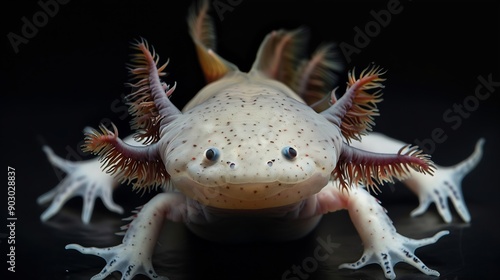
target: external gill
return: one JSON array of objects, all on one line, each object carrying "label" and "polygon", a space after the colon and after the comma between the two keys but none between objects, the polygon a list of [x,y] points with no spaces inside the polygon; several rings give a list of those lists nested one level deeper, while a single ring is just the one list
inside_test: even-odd
[{"label": "external gill", "polygon": [[[125,143],[118,137],[118,131],[113,124],[113,132],[107,129],[105,126],[101,125],[99,130],[92,129],[91,131],[86,133],[83,149],[86,152],[91,152],[101,156],[102,168],[111,174],[114,174],[121,183],[131,183],[131,181],[136,180],[133,184],[135,189],[151,185],[155,186],[163,185],[167,178],[164,174],[167,174],[164,164],[156,154],[151,152],[156,151],[149,148],[149,152],[145,152],[144,147],[132,146]],[[149,146],[157,146],[155,144]]]},{"label": "external gill", "polygon": [[415,146],[407,145],[401,148],[397,154],[385,154],[373,153],[356,149],[356,148],[344,144],[343,151],[336,167],[332,174],[335,179],[339,179],[341,188],[347,190],[352,184],[361,183],[375,193],[380,192],[378,185],[387,182],[393,182],[394,178],[401,180],[407,179],[410,175],[410,168],[418,172],[425,174],[433,174],[435,167],[431,160],[429,155],[425,154]]},{"label": "external gill", "polygon": [[111,174],[115,174],[119,182],[133,183],[134,188],[142,188],[146,189],[151,186],[155,187],[159,185],[166,186],[169,176],[161,159],[158,140],[162,130],[182,114],[170,101],[168,97],[174,92],[175,86],[170,88],[160,81],[160,77],[167,64],[158,67],[159,56],[154,51],[150,51],[146,41],[142,40],[133,46],[142,52],[136,55],[134,61],[135,68],[129,71],[140,81],[132,85],[138,89],[129,96],[132,114],[134,118],[132,122],[133,126],[139,129],[139,137],[152,144],[140,147],[128,145],[118,138],[117,128],[113,125],[113,132],[101,125],[99,130],[94,129],[86,133],[85,143],[82,150],[99,155],[105,170]]},{"label": "external gill", "polygon": [[325,110],[330,106],[328,95],[327,93],[334,87],[338,80],[338,74],[343,70],[343,66],[339,59],[339,55],[335,48],[335,44],[324,44],[319,46],[309,59],[303,59],[300,63],[294,81],[290,85],[293,90],[298,93],[311,108],[318,112]]},{"label": "external gill", "polygon": [[287,85],[295,82],[297,75],[297,68],[307,45],[308,39],[308,33],[306,29],[300,28],[292,31],[280,30],[275,30],[267,35],[261,45],[257,54],[257,58],[252,66],[252,70],[257,70],[265,75],[266,77],[277,80]]},{"label": "external gill", "polygon": [[316,111],[320,111],[326,109],[329,105],[328,98],[324,98],[337,81],[337,75],[343,69],[343,65],[340,60],[334,44],[322,44],[316,49],[310,58],[305,56],[307,48],[309,36],[309,32],[304,28],[298,28],[294,30],[286,30],[282,29],[273,31],[267,35],[260,47],[255,61],[252,67],[251,71],[257,71],[263,74],[267,77],[281,82],[288,86]]},{"label": "external gill", "polygon": [[[350,95],[352,98],[342,98],[342,103],[338,104],[334,91],[332,92],[330,102],[334,105],[320,114],[327,116],[330,121],[339,126],[343,135],[349,144],[352,139],[360,140],[362,135],[366,135],[371,130],[374,124],[373,117],[379,115],[376,103],[382,102],[382,94],[381,89],[385,86],[381,83],[386,80],[380,76],[386,73],[384,70],[376,66],[364,69],[357,80],[355,76],[355,70],[351,71],[348,76],[348,82],[346,95]],[[371,90],[376,90],[372,93],[367,92]]]},{"label": "external gill", "polygon": [[[339,180],[341,188],[346,190],[353,184],[361,183],[375,192],[380,191],[376,185],[385,182],[392,182],[393,178],[400,179],[408,178],[410,172],[409,167],[421,173],[431,173],[434,167],[428,155],[422,153],[417,147],[405,146],[396,154],[383,154],[373,153],[351,147],[347,144],[353,139],[359,139],[369,131],[374,123],[373,116],[379,115],[375,104],[381,101],[381,94],[379,89],[384,86],[380,83],[386,79],[379,77],[385,72],[375,65],[361,72],[359,79],[355,79],[354,70],[349,75],[347,92],[337,101],[332,94],[332,106],[320,114],[340,129],[347,142],[342,144],[341,154],[335,168],[332,173],[333,177]],[[373,95],[366,92],[370,90],[377,90]]]},{"label": "external gill", "polygon": [[[159,62],[159,56],[152,48],[152,54],[149,50],[148,43],[144,40],[133,43],[132,48],[141,52],[133,55],[132,63],[129,66],[129,71],[132,76],[132,80],[137,80],[137,82],[126,84],[134,89],[126,98],[129,106],[129,111],[132,117],[131,124],[131,128],[137,130],[136,140],[145,144],[156,143],[160,137],[159,133],[162,119],[156,106],[153,99],[153,90],[157,85],[153,84],[159,81],[159,77],[167,75],[164,71],[169,62],[169,60],[159,68],[155,67]],[[166,93],[169,98],[175,89],[176,85],[171,88],[162,82],[162,88]],[[158,75],[158,79],[151,79],[151,75]]]}]

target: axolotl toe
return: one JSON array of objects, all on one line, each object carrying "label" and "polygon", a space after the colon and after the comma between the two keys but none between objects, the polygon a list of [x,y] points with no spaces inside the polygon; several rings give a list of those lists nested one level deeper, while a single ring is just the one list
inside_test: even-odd
[{"label": "axolotl toe", "polygon": [[[160,58],[142,39],[133,46],[138,52],[132,61],[133,91],[127,98],[131,105],[132,127],[137,130],[136,139],[144,145],[130,145],[121,140],[116,129],[110,130],[104,126],[87,132],[84,149],[100,156],[105,169],[123,182],[133,184],[135,189],[163,186],[167,191],[157,195],[133,216],[121,244],[110,248],[86,248],[72,243],[66,247],[105,258],[107,265],[94,279],[103,279],[114,271],[120,271],[123,279],[130,279],[139,273],[158,279],[151,261],[153,251],[165,219],[184,223],[195,233],[210,240],[240,241],[247,238],[290,240],[302,237],[314,229],[323,214],[346,208],[364,244],[364,253],[356,263],[342,264],[341,268],[357,269],[371,263],[379,263],[387,278],[395,278],[394,264],[405,261],[427,275],[440,275],[428,267],[414,254],[415,249],[435,242],[448,232],[442,231],[430,238],[415,240],[399,235],[384,210],[365,188],[371,188],[388,181],[405,178],[412,169],[422,173],[433,173],[433,165],[428,156],[415,147],[405,145],[395,154],[379,154],[350,147],[349,141],[360,138],[373,126],[373,116],[377,115],[376,103],[380,101],[384,70],[374,66],[358,74],[350,72],[346,93],[338,100],[334,97],[316,98],[318,92],[331,89],[330,71],[338,68],[330,45],[321,46],[309,60],[298,57],[297,49],[304,45],[303,30],[271,32],[263,41],[252,69],[246,74],[218,55],[214,49],[213,23],[207,13],[208,1],[192,8],[188,19],[192,37],[208,84],[180,111],[168,98],[178,87],[165,84],[160,78],[167,65],[159,65]],[[312,109],[329,103],[320,114]],[[316,99],[315,106],[309,106],[305,100]]]}]

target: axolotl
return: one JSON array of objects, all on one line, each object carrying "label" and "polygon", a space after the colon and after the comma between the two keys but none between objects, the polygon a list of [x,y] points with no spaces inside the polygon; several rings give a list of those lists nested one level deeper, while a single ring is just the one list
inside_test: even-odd
[{"label": "axolotl", "polygon": [[[388,279],[396,278],[394,267],[397,262],[406,262],[425,274],[439,276],[438,272],[429,268],[414,253],[417,248],[434,243],[449,231],[440,231],[431,237],[418,240],[403,236],[398,233],[378,200],[369,193],[370,189],[377,190],[382,183],[403,180],[420,173],[430,178],[436,168],[428,156],[416,147],[403,144],[396,153],[374,153],[350,145],[371,130],[374,116],[378,114],[376,103],[380,101],[384,70],[372,65],[358,75],[350,71],[345,94],[338,100],[333,93],[325,98],[317,95],[331,85],[330,71],[337,68],[331,45],[321,46],[308,61],[298,55],[305,42],[304,30],[273,31],[263,41],[250,71],[243,72],[215,52],[215,36],[213,23],[208,13],[208,1],[203,1],[191,9],[188,22],[203,72],[208,83],[181,111],[168,99],[178,86],[169,86],[161,80],[168,62],[160,66],[160,59],[144,39],[133,44],[137,51],[130,70],[134,76],[133,91],[127,98],[136,134],[121,141],[116,128],[87,129],[84,149],[100,156],[104,170],[111,174],[103,185],[112,185],[111,180],[132,184],[136,190],[160,186],[167,191],[158,194],[131,217],[121,244],[108,248],[87,248],[73,243],[65,247],[101,257],[108,263],[94,279],[103,279],[115,271],[120,271],[123,279],[131,279],[140,273],[154,279],[159,278],[152,265],[152,255],[165,220],[182,222],[197,235],[213,241],[240,241],[244,238],[287,241],[304,237],[314,229],[324,214],[346,209],[363,242],[364,252],[357,262],[342,264],[340,268],[357,269],[372,263],[379,264]],[[460,174],[465,175],[480,159],[482,140],[473,156],[461,165]],[[76,167],[53,155],[51,149],[45,148],[52,162],[68,171]],[[109,198],[110,190],[99,190],[104,192],[105,204],[117,211],[121,211]],[[96,172],[95,164],[79,170],[84,173]],[[463,204],[462,218],[469,219],[467,210]],[[45,195],[41,200],[47,200],[54,196],[55,192]]]}]

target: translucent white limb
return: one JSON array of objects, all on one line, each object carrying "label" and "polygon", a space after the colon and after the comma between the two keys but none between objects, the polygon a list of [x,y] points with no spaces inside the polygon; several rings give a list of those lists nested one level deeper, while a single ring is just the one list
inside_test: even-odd
[{"label": "translucent white limb", "polygon": [[[40,204],[45,204],[50,202],[50,206],[41,214],[41,220],[45,221],[56,215],[65,203],[73,197],[81,196],[83,199],[83,209],[81,218],[84,223],[89,223],[91,217],[93,212],[95,202],[97,198],[101,199],[106,208],[113,212],[123,214],[123,208],[115,203],[113,199],[113,190],[119,183],[114,177],[101,170],[101,164],[97,158],[84,161],[70,161],[57,156],[50,147],[44,146],[42,148],[51,164],[66,173],[65,177],[56,187],[40,196],[36,201]],[[125,140],[128,144],[135,145],[142,145],[133,139],[130,135]]]},{"label": "translucent white limb", "polygon": [[416,216],[424,213],[431,203],[435,203],[439,213],[447,223],[452,222],[452,217],[448,203],[448,199],[451,200],[457,212],[465,222],[470,222],[471,218],[463,196],[461,184],[462,179],[478,164],[482,156],[482,150],[484,143],[484,139],[480,139],[476,144],[475,150],[468,158],[456,165],[448,167],[437,166],[437,170],[433,177],[415,173],[411,179],[405,182],[419,197],[419,206],[411,212],[411,216]]},{"label": "translucent white limb", "polygon": [[362,240],[364,248],[364,253],[357,262],[341,264],[338,268],[359,269],[369,264],[378,264],[384,272],[386,278],[391,279],[395,278],[394,266],[400,262],[405,262],[418,269],[423,273],[428,275],[439,276],[440,274],[435,270],[428,268],[414,253],[416,249],[434,243],[443,236],[448,234],[448,231],[440,231],[432,237],[417,240],[406,237],[398,233],[387,215],[385,210],[374,197],[369,194],[364,188],[360,187],[350,189],[348,193],[340,191],[338,187],[331,183],[324,188],[317,196],[317,214],[336,211],[342,209],[347,209],[352,221]]},{"label": "translucent white limb", "polygon": [[123,209],[113,201],[112,195],[112,191],[118,183],[113,177],[106,173],[101,171],[99,161],[95,159],[77,162],[73,162],[62,158],[53,153],[52,149],[44,145],[43,150],[46,154],[50,162],[56,167],[67,173],[66,177],[54,188],[41,196],[36,200],[40,204],[44,204],[50,201],[50,205],[41,215],[41,220],[46,221],[56,214],[68,200],[76,196],[83,196],[83,209],[81,217],[84,223],[89,223],[93,211],[95,200],[100,197],[105,206],[111,211],[121,214],[123,213]]},{"label": "translucent white limb", "polygon": [[90,279],[95,280],[104,279],[115,271],[120,271],[122,275],[121,280],[130,280],[135,276],[141,274],[145,275],[153,279],[167,279],[169,278],[159,276],[155,271],[152,264],[152,255],[160,233],[166,219],[178,222],[184,221],[184,217],[186,217],[186,207],[185,198],[182,194],[166,193],[161,193],[156,196],[141,208],[139,212],[129,219],[134,219],[128,226],[121,227],[123,229],[128,228],[121,244],[108,248],[83,247],[77,244],[68,244],[65,249],[74,249],[84,254],[88,254],[98,256],[104,259],[107,263],[99,274],[95,275]]},{"label": "translucent white limb", "polygon": [[[484,139],[480,138],[476,144],[474,152],[465,160],[453,166],[446,167],[437,165],[433,176],[422,174],[411,170],[411,177],[403,182],[413,191],[419,196],[419,206],[411,212],[411,216],[416,216],[424,213],[432,203],[435,203],[439,213],[444,221],[448,223],[452,221],[451,210],[447,200],[451,200],[457,212],[465,222],[470,222],[471,218],[463,196],[462,187],[461,183],[463,178],[474,169],[479,162],[482,156],[482,150],[484,143]],[[406,144],[405,143],[378,133],[371,133],[363,138],[361,142],[353,141],[353,146],[375,152],[395,152]]]}]

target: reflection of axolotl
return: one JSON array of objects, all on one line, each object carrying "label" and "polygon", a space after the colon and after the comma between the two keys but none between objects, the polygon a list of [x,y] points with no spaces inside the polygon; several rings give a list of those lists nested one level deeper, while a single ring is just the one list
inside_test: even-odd
[{"label": "reflection of axolotl", "polygon": [[[303,60],[298,56],[305,44],[304,31],[276,31],[267,36],[261,46],[252,69],[247,73],[240,72],[237,67],[221,58],[213,51],[214,41],[213,25],[207,13],[208,5],[206,1],[197,9],[193,8],[189,18],[190,29],[208,85],[199,92],[181,112],[168,99],[175,89],[159,80],[166,65],[158,67],[159,57],[142,41],[135,44],[137,51],[131,71],[137,80],[133,86],[134,90],[128,97],[136,138],[119,139],[116,129],[87,130],[84,149],[100,156],[110,174],[101,172],[97,160],[79,163],[64,161],[45,148],[51,162],[70,174],[60,186],[38,200],[44,202],[55,198],[50,208],[42,216],[42,220],[53,216],[67,199],[76,194],[84,195],[83,221],[89,222],[95,198],[100,196],[109,209],[119,212],[123,211],[111,199],[112,186],[119,182],[131,183],[139,189],[162,185],[167,191],[157,195],[133,216],[121,244],[110,248],[87,248],[74,244],[66,247],[105,258],[107,265],[94,279],[102,279],[114,271],[121,271],[123,279],[131,279],[134,275],[143,274],[157,278],[150,259],[165,219],[186,223],[187,227],[200,236],[212,240],[237,241],[245,237],[274,240],[291,240],[305,236],[316,226],[323,214],[346,208],[364,244],[364,253],[358,261],[339,267],[357,269],[371,263],[379,263],[387,278],[395,278],[394,264],[405,261],[427,275],[440,275],[437,271],[428,268],[414,253],[417,248],[434,243],[448,231],[442,231],[429,238],[414,240],[398,234],[379,202],[362,187],[378,188],[376,184],[409,177],[421,199],[421,205],[415,213],[422,213],[431,202],[441,201],[438,208],[446,221],[450,220],[448,206],[444,201],[450,196],[464,221],[470,219],[461,195],[460,180],[481,158],[481,144],[469,159],[452,168],[438,168],[436,176],[418,175],[432,173],[434,168],[428,157],[415,147],[401,145],[396,141],[375,134],[359,145],[370,145],[369,140],[400,148],[395,154],[370,152],[348,145],[371,129],[372,119],[377,113],[383,71],[375,67],[368,68],[357,77],[353,71],[349,76],[346,93],[337,101],[334,96],[322,100],[317,94],[333,84],[331,73],[337,66],[329,44],[319,48],[309,60]],[[317,114],[307,103],[319,109],[324,100],[334,104]],[[243,211],[252,222],[234,224]]]}]

